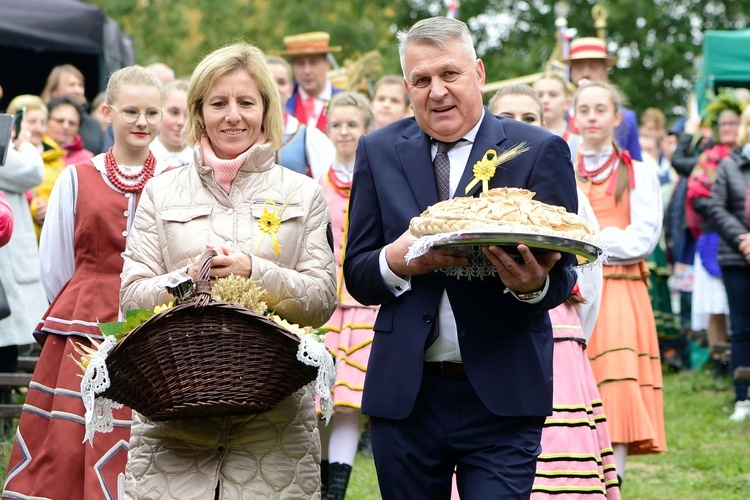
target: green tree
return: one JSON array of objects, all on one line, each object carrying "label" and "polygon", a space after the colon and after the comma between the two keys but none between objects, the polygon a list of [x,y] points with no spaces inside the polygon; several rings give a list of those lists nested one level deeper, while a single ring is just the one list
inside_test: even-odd
[{"label": "green tree", "polygon": [[[202,56],[219,46],[240,38],[253,42],[271,54],[282,51],[284,35],[316,30],[330,31],[332,44],[344,47],[337,57],[339,64],[373,49],[381,52],[383,73],[400,73],[395,32],[429,16],[446,14],[441,0],[340,0],[328,2],[253,0],[89,0],[99,5],[133,37],[139,63],[146,64],[159,60],[174,67],[178,74],[188,75]],[[568,24],[582,36],[597,35],[590,9],[598,2],[608,10],[607,37],[610,50],[620,56],[620,63],[610,77],[624,91],[636,112],[655,105],[670,114],[683,112],[698,66],[703,30],[744,28],[748,23],[747,0],[569,0]],[[471,28],[479,54],[485,62],[488,82],[536,73],[543,69],[556,46],[554,2],[550,0],[463,0],[459,15]]]}]

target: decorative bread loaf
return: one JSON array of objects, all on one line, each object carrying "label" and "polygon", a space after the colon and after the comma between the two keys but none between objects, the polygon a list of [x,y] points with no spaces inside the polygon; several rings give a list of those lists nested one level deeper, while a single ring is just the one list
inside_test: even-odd
[{"label": "decorative bread loaf", "polygon": [[594,243],[600,242],[588,222],[577,215],[567,212],[565,208],[546,204],[532,199],[535,193],[526,189],[504,187],[491,189],[477,197],[458,197],[436,203],[410,221],[410,231],[417,237],[449,232],[478,230],[546,234]]}]

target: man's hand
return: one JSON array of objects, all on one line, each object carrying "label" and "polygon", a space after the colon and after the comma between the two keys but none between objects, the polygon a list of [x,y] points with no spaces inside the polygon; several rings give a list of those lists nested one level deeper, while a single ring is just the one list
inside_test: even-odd
[{"label": "man's hand", "polygon": [[425,274],[444,267],[463,266],[469,263],[468,254],[464,251],[453,248],[430,249],[427,253],[410,261],[408,266],[404,258],[409,248],[417,238],[407,230],[395,241],[386,247],[386,259],[388,266],[393,273],[403,278],[410,276]]},{"label": "man's hand", "polygon": [[561,252],[551,251],[535,256],[527,245],[519,243],[517,247],[521,258],[516,260],[499,246],[483,246],[483,251],[496,268],[501,279],[505,286],[514,291],[524,293],[537,291],[543,288],[549,271],[561,257]]}]

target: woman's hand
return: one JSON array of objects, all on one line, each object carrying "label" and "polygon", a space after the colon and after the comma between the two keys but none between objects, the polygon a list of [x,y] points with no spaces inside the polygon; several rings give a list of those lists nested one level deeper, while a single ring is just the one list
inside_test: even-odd
[{"label": "woman's hand", "polygon": [[[214,249],[218,254],[211,259],[210,279],[214,281],[219,278],[227,277],[232,274],[243,277],[250,278],[252,273],[252,260],[250,256],[245,253],[227,246],[221,246],[207,245],[208,249]],[[195,258],[192,268],[188,269],[188,273],[195,282],[197,278],[201,255]]]}]

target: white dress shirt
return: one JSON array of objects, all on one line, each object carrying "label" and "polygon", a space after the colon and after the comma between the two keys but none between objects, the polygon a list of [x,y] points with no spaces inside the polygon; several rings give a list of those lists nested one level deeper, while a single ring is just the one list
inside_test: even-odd
[{"label": "white dress shirt", "polygon": [[[438,310],[439,334],[436,340],[425,352],[425,361],[435,362],[442,361],[461,362],[462,360],[457,333],[457,327],[454,314],[446,291],[444,290],[441,297]],[[451,198],[455,196],[458,185],[465,169],[477,134],[484,117],[484,110],[482,116],[478,122],[448,153],[450,164],[450,194]],[[410,278],[402,279],[390,270],[387,264],[384,247],[381,251],[379,258],[380,269],[384,282],[396,297],[410,290]],[[541,296],[523,302],[534,303],[541,301],[546,294],[550,280],[547,279]],[[437,151],[437,146],[434,142],[430,149],[433,161]],[[463,192],[457,194],[463,197]]]}]

